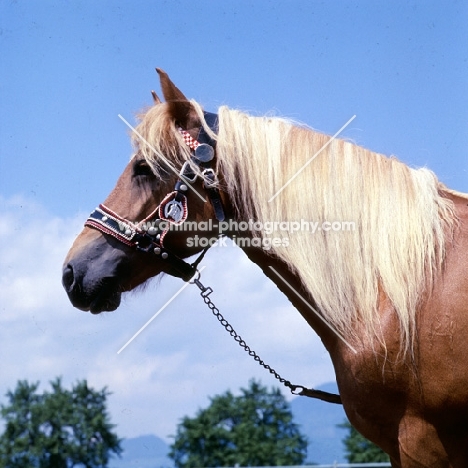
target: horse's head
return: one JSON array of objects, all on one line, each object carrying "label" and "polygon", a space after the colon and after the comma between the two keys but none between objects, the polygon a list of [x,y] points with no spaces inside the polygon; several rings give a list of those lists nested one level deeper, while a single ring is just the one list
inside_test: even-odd
[{"label": "horse's head", "polygon": [[[63,271],[63,285],[73,305],[77,308],[95,313],[114,310],[119,306],[122,292],[129,291],[162,272],[188,280],[195,273],[195,267],[183,260],[199,252],[216,239],[216,228],[203,230],[204,243],[196,242],[196,228],[200,223],[223,217],[222,194],[218,193],[214,159],[215,136],[217,122],[214,114],[204,113],[196,103],[189,102],[163,71],[158,70],[165,102],[163,104],[153,91],[154,104],[142,117],[132,136],[135,146],[135,153],[108,197],[89,217],[83,230],[76,239],[65,260]],[[210,227],[214,222],[202,225]]]}]

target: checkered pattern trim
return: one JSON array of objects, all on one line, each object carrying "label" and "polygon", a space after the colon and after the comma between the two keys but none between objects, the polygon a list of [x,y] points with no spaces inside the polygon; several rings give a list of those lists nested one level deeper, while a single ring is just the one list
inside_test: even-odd
[{"label": "checkered pattern trim", "polygon": [[184,141],[188,147],[189,146],[192,150],[195,150],[200,144],[198,141],[193,138],[192,137],[188,132],[179,127],[178,129],[179,133],[183,136]]}]

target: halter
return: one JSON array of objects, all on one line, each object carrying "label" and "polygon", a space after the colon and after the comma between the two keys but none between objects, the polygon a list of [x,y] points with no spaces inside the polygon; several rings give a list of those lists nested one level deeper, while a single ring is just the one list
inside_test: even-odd
[{"label": "halter", "polygon": [[[85,226],[91,227],[111,236],[128,246],[147,253],[152,253],[168,263],[171,268],[170,275],[181,278],[188,283],[195,275],[193,283],[197,285],[204,300],[215,316],[239,345],[263,367],[295,394],[316,398],[333,403],[341,404],[341,396],[293,384],[283,378],[270,366],[263,361],[245,342],[222,315],[208,296],[214,291],[200,282],[200,276],[195,276],[199,264],[209,247],[206,247],[191,265],[164,247],[164,240],[172,225],[182,225],[188,216],[187,199],[184,194],[188,189],[187,183],[194,183],[198,177],[191,164],[195,165],[200,169],[203,179],[203,186],[213,207],[216,218],[220,221],[224,221],[224,212],[217,185],[217,175],[210,165],[215,155],[215,143],[201,126],[196,140],[186,130],[178,128],[186,144],[193,151],[191,160],[184,163],[181,169],[173,191],[164,198],[153,212],[140,222],[134,223],[122,217],[102,204],[93,211],[85,222]],[[218,126],[217,115],[204,112],[205,121],[213,132],[217,134]]]},{"label": "halter", "polygon": [[[188,190],[188,183],[194,183],[198,176],[192,165],[199,167],[203,180],[203,186],[213,207],[216,218],[220,221],[224,220],[224,212],[221,199],[217,187],[217,176],[211,165],[214,158],[216,142],[207,134],[202,126],[196,140],[186,130],[178,128],[186,145],[192,149],[192,159],[183,164],[173,191],[166,195],[154,211],[139,223],[134,223],[120,216],[102,203],[90,214],[84,225],[111,236],[130,247],[135,248],[139,251],[152,254],[167,262],[171,268],[169,274],[181,278],[185,281],[189,281],[195,274],[199,264],[209,247],[204,249],[194,263],[190,264],[169,250],[164,245],[164,240],[172,225],[181,226],[187,218],[188,213],[187,200],[185,194]],[[216,134],[218,129],[218,120],[216,114],[204,112],[205,121],[212,131]]]}]

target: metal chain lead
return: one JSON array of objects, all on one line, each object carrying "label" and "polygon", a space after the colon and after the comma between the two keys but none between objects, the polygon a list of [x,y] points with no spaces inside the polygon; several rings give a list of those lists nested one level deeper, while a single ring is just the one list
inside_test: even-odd
[{"label": "metal chain lead", "polygon": [[287,387],[295,395],[301,395],[319,399],[333,403],[341,404],[341,400],[340,396],[319,390],[311,389],[298,385],[294,385],[289,381],[285,379],[274,369],[263,361],[257,353],[251,349],[238,333],[234,329],[232,325],[226,320],[209,296],[214,290],[210,287],[205,287],[200,281],[200,273],[197,271],[197,277],[190,282],[194,284],[200,289],[200,294],[206,304],[216,318],[219,322],[233,338],[254,360],[271,374],[281,383]]}]

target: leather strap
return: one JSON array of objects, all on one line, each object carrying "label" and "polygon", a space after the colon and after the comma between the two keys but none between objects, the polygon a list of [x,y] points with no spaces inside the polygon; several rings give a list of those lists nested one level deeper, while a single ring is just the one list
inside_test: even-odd
[{"label": "leather strap", "polygon": [[[204,145],[208,145],[212,150],[211,159],[215,153],[216,141],[210,137],[203,126],[201,126],[195,141],[184,129],[179,129],[184,138],[186,145],[190,147],[194,153],[192,158],[192,162],[201,168],[204,179],[204,187],[214,210],[215,216],[218,221],[223,221],[225,217],[222,201],[217,187],[218,181],[216,173],[212,167],[212,159],[204,160],[197,158],[197,149]],[[213,133],[218,133],[219,127],[219,122],[217,114],[208,112],[204,112],[205,121]],[[176,186],[180,188],[180,180]]]}]

